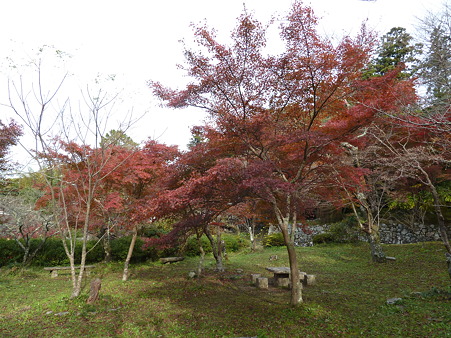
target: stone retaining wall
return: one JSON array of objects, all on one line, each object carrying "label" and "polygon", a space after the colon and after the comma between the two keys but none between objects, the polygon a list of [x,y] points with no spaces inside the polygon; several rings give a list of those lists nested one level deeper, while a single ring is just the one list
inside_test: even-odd
[{"label": "stone retaining wall", "polygon": [[313,244],[313,236],[329,231],[330,225],[325,224],[323,225],[309,225],[308,227],[302,228],[298,228],[295,235],[295,245],[298,246],[312,246]]},{"label": "stone retaining wall", "polygon": [[422,224],[416,223],[410,226],[402,224],[397,224],[393,222],[389,222],[380,224],[380,230],[381,242],[387,244],[405,244],[422,242],[431,241],[439,241],[441,240],[439,231],[437,225],[432,225]]},{"label": "stone retaining wall", "polygon": [[[409,226],[392,222],[385,222],[380,225],[380,230],[381,242],[385,244],[405,244],[429,241],[439,241],[441,240],[437,225],[415,224]],[[298,228],[295,238],[295,244],[299,246],[309,246],[313,245],[312,237],[316,235],[329,231],[330,225],[324,224],[326,225],[311,225],[304,229]],[[362,231],[360,238],[362,241],[366,241],[366,237]],[[448,234],[451,239],[451,229],[449,229]]]}]

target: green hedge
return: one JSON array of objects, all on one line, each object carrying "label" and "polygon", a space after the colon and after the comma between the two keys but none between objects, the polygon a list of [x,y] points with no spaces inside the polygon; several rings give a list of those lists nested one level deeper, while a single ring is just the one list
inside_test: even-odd
[{"label": "green hedge", "polygon": [[20,262],[22,261],[23,253],[16,241],[12,240],[0,239],[0,266],[3,266],[16,263],[16,262]]},{"label": "green hedge", "polygon": [[[190,237],[187,242],[183,252],[181,254],[179,248],[169,248],[161,250],[151,246],[143,250],[143,240],[138,237],[134,249],[131,261],[132,263],[143,262],[147,260],[156,260],[161,257],[175,256],[182,254],[189,256],[195,256],[200,254],[198,244],[195,237]],[[33,260],[31,265],[42,266],[47,266],[68,265],[69,261],[64,250],[61,240],[57,238],[49,238]],[[4,266],[22,263],[23,252],[19,245],[13,240],[0,239],[0,266]],[[113,261],[125,261],[131,240],[131,236],[127,236],[111,240],[110,244],[111,250],[111,254]],[[227,252],[234,252],[249,247],[249,240],[235,235],[223,234],[222,238],[225,242]],[[87,241],[87,248],[88,252],[86,260],[87,264],[102,262],[104,258],[103,244],[101,242],[96,245],[97,241]],[[80,262],[82,247],[82,243],[77,241],[75,250],[76,264]],[[205,236],[201,240],[206,253],[211,253],[211,247],[208,240]],[[32,249],[36,247],[41,241],[37,239],[31,242]]]},{"label": "green hedge", "polygon": [[[69,261],[65,252],[61,240],[56,238],[49,238],[32,261],[32,265],[41,266],[69,265]],[[23,252],[19,245],[13,240],[0,239],[0,266],[18,264],[22,262]],[[111,241],[111,253],[114,261],[122,261],[126,259],[131,239],[131,237],[122,237]],[[136,242],[131,262],[141,262],[150,259],[154,260],[158,258],[158,252],[155,248],[150,248],[144,251],[142,248],[143,241],[138,238]],[[87,241],[87,249],[88,253],[86,259],[87,264],[97,263],[103,261],[105,255],[104,253],[103,246],[101,242],[96,245],[97,241]],[[79,264],[81,259],[82,243],[77,241],[75,249],[76,264]],[[31,240],[31,246],[32,250],[39,244],[40,240]]]}]

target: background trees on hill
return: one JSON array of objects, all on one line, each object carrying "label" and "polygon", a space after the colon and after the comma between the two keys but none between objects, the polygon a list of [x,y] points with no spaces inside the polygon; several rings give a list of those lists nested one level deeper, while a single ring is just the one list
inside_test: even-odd
[{"label": "background trees on hill", "polygon": [[[25,200],[22,196],[12,195],[0,195],[0,236],[13,239],[19,245],[23,252],[22,261],[23,266],[29,265],[38,252],[42,247],[49,236],[53,235],[55,228],[51,221],[51,216],[39,210],[35,210],[35,204]],[[39,244],[32,248],[31,240],[35,238],[39,240]]]},{"label": "background trees on hill", "polygon": [[9,151],[11,147],[17,144],[19,138],[22,134],[22,129],[16,122],[12,121],[8,124],[4,124],[0,119],[0,174],[3,174],[6,170],[10,169],[10,165],[8,155]]},{"label": "background trees on hill", "polygon": [[242,14],[232,35],[232,42],[229,46],[218,43],[213,32],[205,27],[195,27],[195,37],[200,47],[198,51],[186,50],[186,71],[193,81],[182,91],[168,89],[155,82],[150,83],[154,93],[172,107],[192,106],[208,110],[213,123],[207,138],[221,140],[221,149],[227,148],[236,159],[242,161],[247,173],[245,183],[256,197],[269,202],[288,249],[291,271],[292,293],[291,304],[298,304],[302,299],[299,283],[299,270],[293,240],[289,233],[290,225],[296,225],[306,209],[329,193],[329,189],[323,189],[331,175],[330,169],[342,150],[339,143],[352,137],[352,133],[369,122],[378,109],[389,110],[398,107],[398,91],[404,91],[411,85],[398,80],[392,73],[382,77],[363,80],[363,70],[368,64],[374,37],[363,29],[356,38],[346,37],[335,46],[329,41],[320,37],[316,30],[317,21],[311,9],[296,1],[279,31],[286,48],[278,55],[266,56],[264,52],[266,41],[264,27],[248,13]]}]

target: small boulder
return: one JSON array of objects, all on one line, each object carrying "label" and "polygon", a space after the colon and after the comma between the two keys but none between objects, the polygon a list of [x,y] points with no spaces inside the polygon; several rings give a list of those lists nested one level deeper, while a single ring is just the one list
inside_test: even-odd
[{"label": "small boulder", "polygon": [[386,303],[388,305],[394,305],[399,304],[402,300],[402,298],[391,298],[387,300]]}]

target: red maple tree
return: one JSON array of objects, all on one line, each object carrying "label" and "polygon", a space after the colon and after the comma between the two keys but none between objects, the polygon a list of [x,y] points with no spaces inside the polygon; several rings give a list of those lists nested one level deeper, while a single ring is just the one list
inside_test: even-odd
[{"label": "red maple tree", "polygon": [[223,151],[224,158],[233,155],[246,169],[246,178],[243,182],[253,195],[268,202],[284,237],[289,256],[291,276],[291,303],[295,305],[302,301],[301,289],[299,285],[299,271],[293,238],[289,232],[293,231],[304,210],[311,206],[312,202],[324,197],[324,187],[332,174],[330,170],[342,150],[339,143],[352,137],[353,132],[369,123],[378,109],[389,109],[397,104],[397,92],[403,84],[390,75],[364,81],[362,71],[368,62],[374,38],[363,28],[355,38],[345,37],[335,44],[319,35],[316,29],[317,20],[311,9],[296,1],[280,27],[280,36],[286,47],[279,54],[266,55],[265,27],[251,15],[245,12],[238,20],[238,25],[232,33],[232,43],[224,46],[217,41],[213,31],[205,27],[195,27],[195,36],[200,50],[185,50],[187,74],[194,80],[183,90],[169,89],[156,82],[149,83],[154,93],[172,107],[179,108],[190,106],[204,109],[209,112],[212,121],[205,136],[211,146]]},{"label": "red maple tree", "polygon": [[225,158],[218,158],[218,153],[216,147],[211,147],[207,141],[193,147],[179,158],[176,164],[177,170],[173,171],[173,176],[171,184],[167,185],[165,190],[157,200],[156,206],[159,217],[170,217],[177,220],[173,226],[173,231],[152,243],[162,245],[172,245],[176,242],[183,241],[190,235],[195,234],[199,238],[203,233],[207,236],[212,248],[218,270],[223,270],[223,254],[224,244],[221,240],[221,235],[223,224],[220,219],[221,215],[232,206],[241,202],[247,190],[243,183],[244,166],[242,162],[233,157]]},{"label": "red maple tree", "polygon": [[115,229],[132,233],[132,239],[125,263],[123,277],[124,281],[128,279],[128,268],[138,234],[139,227],[144,224],[151,223],[158,213],[155,207],[155,201],[160,195],[166,186],[172,164],[179,155],[177,147],[164,145],[150,139],[142,148],[131,148],[116,146],[111,146],[107,148],[113,158],[101,169],[104,177],[97,193],[97,215],[102,223],[108,226],[108,221],[114,220]]}]

